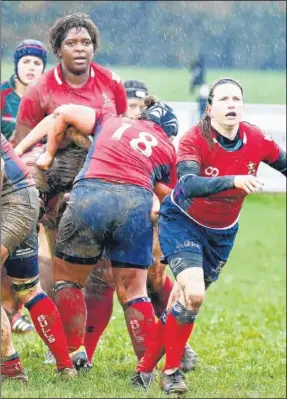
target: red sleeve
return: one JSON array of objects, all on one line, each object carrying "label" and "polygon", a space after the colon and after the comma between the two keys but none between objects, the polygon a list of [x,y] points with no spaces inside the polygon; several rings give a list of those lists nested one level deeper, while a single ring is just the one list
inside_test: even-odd
[{"label": "red sleeve", "polygon": [[103,120],[106,120],[109,116],[113,115],[108,112],[102,109],[97,109],[99,108],[95,109],[95,120],[94,125],[91,132],[91,135],[94,135],[96,128],[98,124],[103,122]]},{"label": "red sleeve", "polygon": [[161,182],[162,185],[164,185],[169,188],[172,189],[176,186],[177,180],[176,160],[176,155],[175,150],[172,155],[171,167],[169,173],[169,183]]},{"label": "red sleeve", "polygon": [[30,85],[27,89],[21,100],[17,115],[17,119],[16,123],[26,126],[31,129],[33,129],[46,115],[45,110],[42,108],[39,94],[38,89],[36,85]]},{"label": "red sleeve", "polygon": [[169,162],[171,166],[169,172],[169,183],[167,183],[163,181],[156,183],[155,189],[155,193],[158,197],[159,201],[162,202],[165,197],[171,193],[177,182],[177,175],[175,161],[176,161],[176,157],[175,148],[173,148],[173,150],[169,158]]},{"label": "red sleeve", "polygon": [[122,82],[119,75],[112,71],[112,74],[111,78],[114,83],[113,88],[114,88],[115,100],[117,115],[123,115],[127,110],[127,100],[126,91]]},{"label": "red sleeve", "polygon": [[123,115],[127,110],[127,100],[126,91],[122,82],[120,80],[116,85],[116,90],[115,97],[117,114],[119,115]]},{"label": "red sleeve", "polygon": [[177,153],[177,158],[176,163],[189,160],[191,161],[195,161],[201,164],[202,160],[203,151],[202,144],[203,140],[199,132],[197,127],[193,127],[193,128],[186,132],[180,140]]},{"label": "red sleeve", "polygon": [[280,147],[273,139],[272,135],[261,131],[260,132],[262,143],[262,153],[263,161],[267,161],[268,163],[272,163],[278,160],[280,153]]},{"label": "red sleeve", "polygon": [[171,168],[170,175],[170,183],[168,184],[168,188],[169,187],[173,189],[176,185],[177,181],[177,175],[176,166],[175,162],[174,162]]}]

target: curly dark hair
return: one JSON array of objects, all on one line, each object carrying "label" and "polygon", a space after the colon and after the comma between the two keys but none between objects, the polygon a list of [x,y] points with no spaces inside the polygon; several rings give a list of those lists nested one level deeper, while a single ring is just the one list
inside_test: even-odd
[{"label": "curly dark hair", "polygon": [[[198,125],[201,129],[202,133],[203,136],[211,147],[214,147],[214,143],[212,139],[211,132],[211,119],[206,110],[202,117],[198,124]],[[243,89],[239,82],[231,78],[222,78],[218,80],[211,86],[209,93],[207,101],[208,105],[211,105],[213,101],[214,93],[215,88],[220,85],[230,83],[235,85],[241,90],[242,96],[243,94]]]},{"label": "curly dark hair", "polygon": [[98,50],[99,44],[99,31],[97,27],[94,23],[90,18],[88,14],[80,13],[74,13],[61,18],[57,19],[55,24],[49,31],[49,42],[52,50],[55,55],[58,56],[58,51],[60,48],[63,41],[67,35],[69,31],[73,28],[78,28],[76,29],[84,28],[87,30],[91,38],[94,47],[94,51]]}]

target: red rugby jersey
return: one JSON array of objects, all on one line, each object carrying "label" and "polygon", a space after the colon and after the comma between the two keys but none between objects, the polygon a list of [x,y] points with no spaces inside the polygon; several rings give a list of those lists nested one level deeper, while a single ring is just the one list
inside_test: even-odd
[{"label": "red rugby jersey", "polygon": [[38,81],[31,84],[27,89],[21,101],[17,116],[17,122],[32,129],[46,116],[54,112],[57,107],[61,105],[70,103],[88,106],[92,108],[101,108],[118,115],[123,114],[127,108],[127,101],[125,89],[118,75],[103,67],[93,62],[91,62],[90,76],[85,85],[80,88],[73,88],[66,82],[63,76],[60,64],[43,74]]},{"label": "red rugby jersey", "polygon": [[[215,143],[215,148],[210,148],[203,137],[200,129],[197,125],[192,128],[184,135],[180,141],[177,154],[177,163],[188,160],[197,161],[200,165],[200,176],[207,177],[214,177],[218,176],[256,174],[261,161],[275,162],[279,158],[280,148],[273,140],[271,136],[264,133],[257,127],[246,122],[239,123],[239,132],[240,136],[243,141],[243,147],[237,151],[231,152],[226,151],[216,140],[216,134],[212,132]],[[231,189],[203,198],[193,198],[188,209],[181,209],[193,219],[202,225],[213,228],[225,228],[230,227],[236,223],[246,194],[242,189]],[[176,204],[176,197],[181,194],[174,192],[172,198]]]},{"label": "red rugby jersey", "polygon": [[161,128],[152,122],[143,120],[134,120],[115,116],[102,110],[96,110],[96,125],[94,133],[94,140],[86,159],[84,166],[77,176],[75,182],[85,178],[95,178],[113,182],[119,182],[125,184],[132,184],[143,187],[152,192],[155,182],[161,182],[169,184],[172,179],[175,179],[175,161],[176,157],[175,148]]}]

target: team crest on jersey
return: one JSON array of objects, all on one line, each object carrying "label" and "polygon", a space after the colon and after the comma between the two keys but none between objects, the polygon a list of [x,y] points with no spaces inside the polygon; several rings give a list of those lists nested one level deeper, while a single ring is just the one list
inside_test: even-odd
[{"label": "team crest on jersey", "polygon": [[106,93],[102,93],[102,97],[104,102],[103,103],[103,107],[107,106],[111,104],[111,101]]},{"label": "team crest on jersey", "polygon": [[249,162],[247,165],[248,170],[248,174],[255,174],[256,172],[256,168],[255,170],[256,164],[254,162],[250,161]]}]

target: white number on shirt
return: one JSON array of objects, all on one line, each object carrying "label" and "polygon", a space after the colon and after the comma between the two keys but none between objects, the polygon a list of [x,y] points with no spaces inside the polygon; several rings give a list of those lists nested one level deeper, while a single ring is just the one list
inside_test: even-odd
[{"label": "white number on shirt", "polygon": [[[139,132],[139,137],[135,138],[130,141],[130,146],[135,150],[139,152],[149,158],[152,154],[152,147],[158,145],[158,140],[151,134],[147,132]],[[113,134],[111,137],[112,140],[115,140],[119,141],[124,133],[128,128],[132,126],[131,124],[127,123],[123,123]],[[140,147],[141,142],[145,147],[144,149]]]}]

